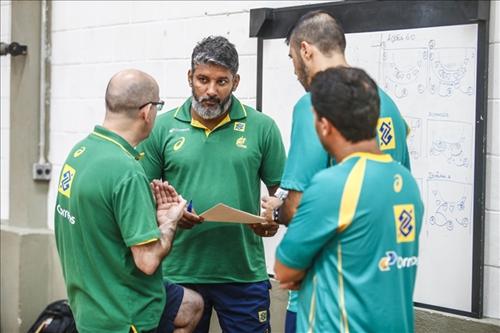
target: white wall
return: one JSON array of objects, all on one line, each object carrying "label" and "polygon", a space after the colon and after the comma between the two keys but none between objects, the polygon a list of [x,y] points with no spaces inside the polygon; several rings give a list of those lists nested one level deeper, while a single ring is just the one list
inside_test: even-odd
[{"label": "white wall", "polygon": [[[186,78],[192,48],[202,38],[210,34],[227,36],[236,46],[240,55],[240,72],[242,80],[236,95],[250,105],[255,105],[256,67],[256,39],[249,38],[249,8],[295,6],[319,1],[230,1],[177,2],[159,1],[155,2],[81,1],[54,1],[53,6],[53,50],[52,86],[49,160],[54,164],[54,176],[50,185],[48,227],[53,228],[53,207],[57,190],[57,176],[68,151],[79,140],[86,136],[95,124],[101,123],[104,115],[104,91],[109,78],[119,70],[132,67],[142,69],[154,76],[160,84],[160,96],[166,100],[167,109],[177,105],[190,95]],[[488,112],[488,127],[485,253],[484,315],[500,319],[500,212],[500,3],[493,1],[491,10],[490,33],[490,58]],[[1,57],[1,219],[8,218],[8,191],[9,75],[10,57]],[[10,2],[1,0],[1,41],[10,41]]]},{"label": "white wall", "polygon": [[[96,123],[101,123],[104,115],[104,94],[106,85],[111,76],[119,70],[132,67],[146,71],[156,78],[160,86],[160,95],[166,102],[166,110],[182,103],[190,94],[187,77],[192,49],[198,41],[209,35],[224,35],[235,44],[240,56],[240,71],[241,81],[236,95],[245,103],[255,106],[256,74],[256,56],[257,44],[255,38],[249,38],[249,9],[263,7],[280,7],[313,3],[313,1],[224,1],[174,2],[164,1],[130,2],[104,1],[96,2],[55,1],[53,5],[52,94],[50,146],[49,157],[54,166],[54,175],[58,175],[67,153],[76,142],[86,136]],[[50,185],[48,226],[53,227],[53,209],[57,188],[57,177],[53,177]]]},{"label": "white wall", "polygon": [[[10,56],[2,56],[0,59],[0,126],[0,167],[1,171],[0,178],[0,218],[5,221],[9,216],[9,193],[9,143],[10,103],[9,99],[10,93]],[[2,1],[0,3],[0,39],[2,42],[11,43],[11,1]]]},{"label": "white wall", "polygon": [[491,1],[490,32],[489,61],[488,102],[488,120],[486,187],[486,211],[485,234],[484,301],[484,315],[489,317],[500,318],[500,2],[496,1]]}]

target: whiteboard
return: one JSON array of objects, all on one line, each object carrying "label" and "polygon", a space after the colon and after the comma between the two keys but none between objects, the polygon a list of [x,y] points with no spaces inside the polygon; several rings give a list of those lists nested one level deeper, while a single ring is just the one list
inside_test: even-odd
[{"label": "whiteboard", "polygon": [[[382,88],[393,98],[411,129],[407,142],[411,156],[412,172],[417,181],[425,207],[425,211],[420,238],[419,264],[415,294],[415,302],[472,313],[472,287],[474,208],[474,152],[476,113],[476,83],[478,32],[477,24],[346,34],[347,43],[346,56],[349,64],[366,70]],[[265,39],[263,44],[262,85],[262,111],[275,119],[282,133],[287,151],[289,147],[292,109],[295,103],[305,92],[297,80],[283,39]],[[276,237],[265,239],[266,258],[269,274],[273,273],[275,250],[287,228],[281,227]]]}]

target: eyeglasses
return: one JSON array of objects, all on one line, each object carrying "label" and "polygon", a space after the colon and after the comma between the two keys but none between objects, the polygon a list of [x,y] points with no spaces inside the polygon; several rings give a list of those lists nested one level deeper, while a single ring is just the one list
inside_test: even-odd
[{"label": "eyeglasses", "polygon": [[165,103],[164,101],[155,102],[151,101],[148,102],[140,106],[139,109],[141,109],[149,104],[156,106],[157,110],[157,111],[161,111]]}]

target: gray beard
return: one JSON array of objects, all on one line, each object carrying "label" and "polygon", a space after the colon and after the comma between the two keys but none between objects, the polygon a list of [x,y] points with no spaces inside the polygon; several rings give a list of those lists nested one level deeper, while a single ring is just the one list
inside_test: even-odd
[{"label": "gray beard", "polygon": [[195,112],[203,119],[209,120],[217,118],[223,114],[227,112],[231,104],[231,96],[228,97],[227,101],[221,103],[212,107],[204,107],[200,101],[193,95],[192,102],[192,107]]}]

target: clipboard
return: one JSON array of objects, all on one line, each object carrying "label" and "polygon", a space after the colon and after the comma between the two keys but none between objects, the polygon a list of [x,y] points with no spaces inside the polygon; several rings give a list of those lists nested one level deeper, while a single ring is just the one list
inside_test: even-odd
[{"label": "clipboard", "polygon": [[220,203],[200,214],[207,222],[216,222],[239,223],[245,224],[264,223],[268,223],[263,217],[255,215],[233,208],[221,203]]}]

